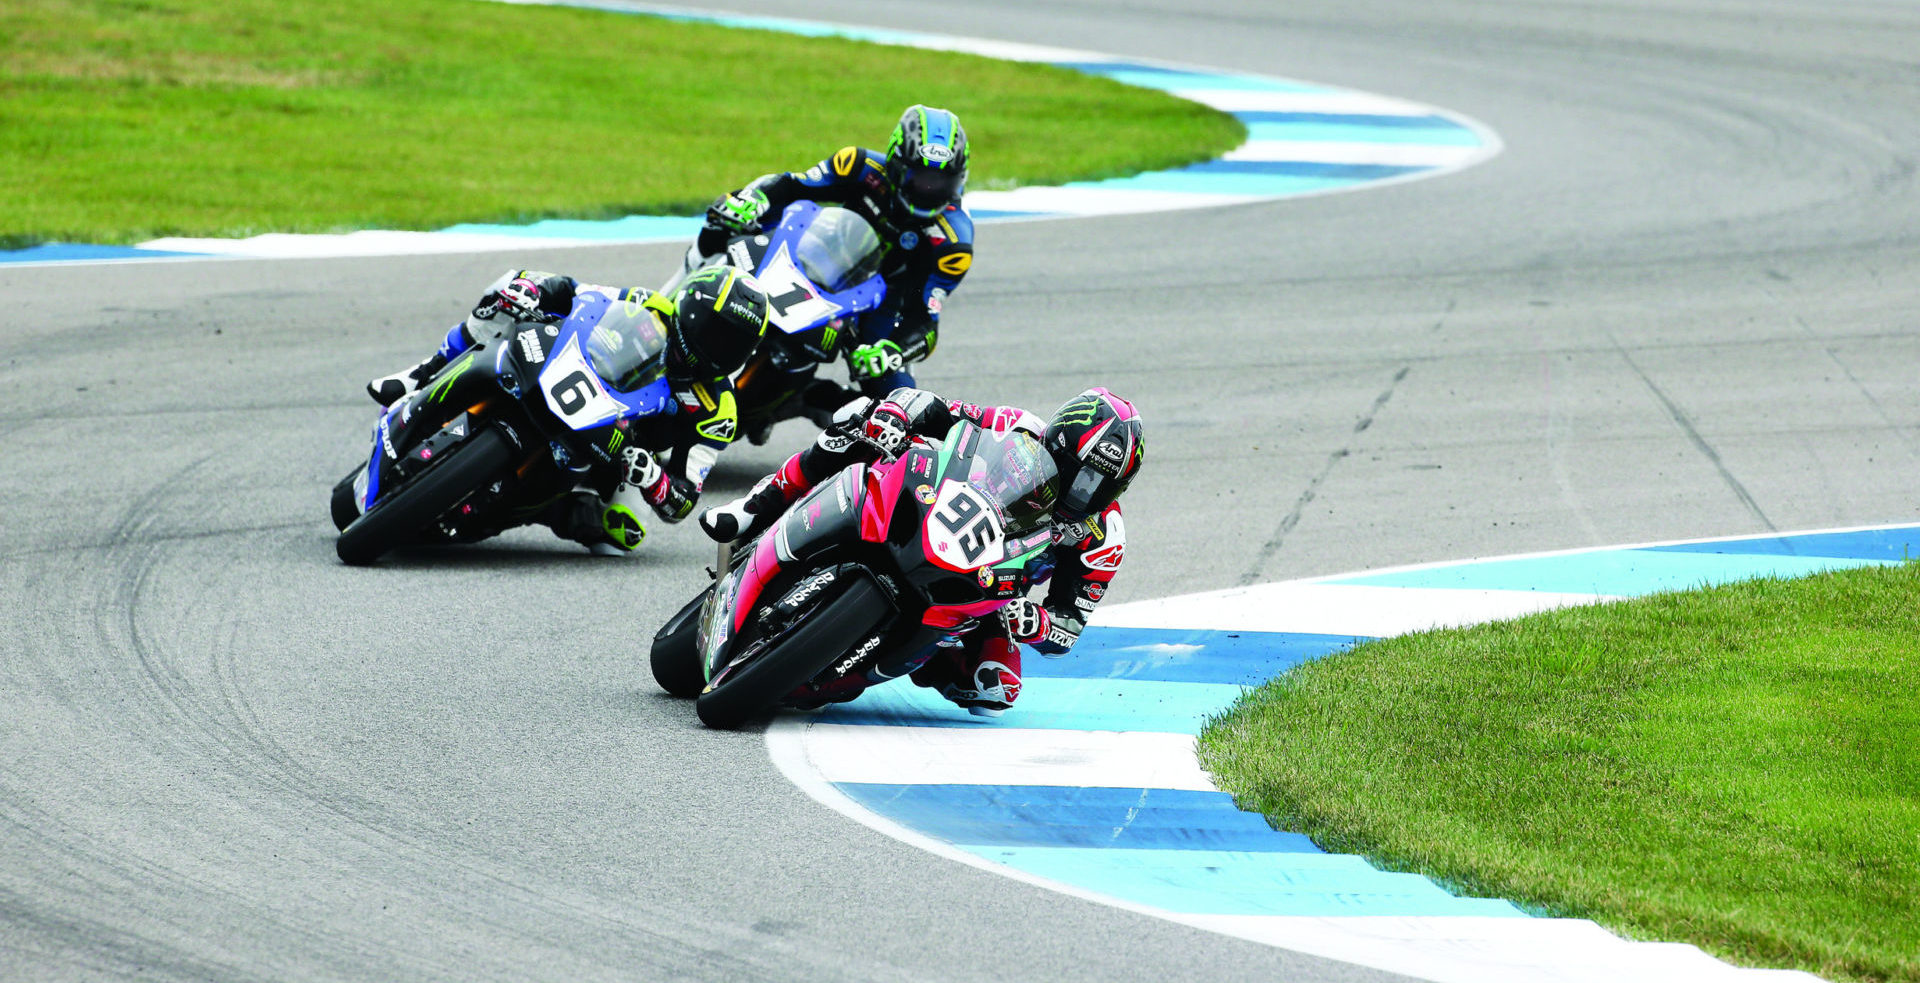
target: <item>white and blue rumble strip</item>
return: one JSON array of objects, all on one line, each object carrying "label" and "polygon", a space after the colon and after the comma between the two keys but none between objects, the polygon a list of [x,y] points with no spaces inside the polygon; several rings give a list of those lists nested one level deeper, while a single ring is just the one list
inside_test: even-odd
[{"label": "white and blue rumble strip", "polygon": [[[507,2],[565,5],[814,36],[831,36],[1050,64],[1165,92],[1228,112],[1247,126],[1249,140],[1221,158],[1182,168],[1102,181],[969,192],[965,201],[975,221],[988,222],[1163,211],[1236,204],[1347,190],[1443,174],[1498,154],[1501,142],[1487,127],[1447,111],[1392,98],[1291,80],[1125,60],[1083,51],[776,18],[729,15],[608,0],[501,0]],[[551,220],[521,225],[466,223],[434,231],[367,230],[339,235],[269,234],[240,239],[169,237],[126,247],[54,243],[0,253],[0,263],[55,263],[210,258],[297,258],[518,250],[530,248],[691,240],[702,225],[700,216],[636,216],[607,221]]]},{"label": "white and blue rumble strip", "polygon": [[1066,893],[1236,936],[1435,980],[1812,980],[1807,974],[1734,968],[1685,945],[1627,942],[1583,920],[1533,917],[1505,900],[1461,897],[1419,875],[1381,871],[1360,857],[1325,853],[1301,834],[1273,830],[1260,815],[1240,811],[1199,766],[1193,748],[1201,727],[1251,688],[1301,663],[1376,637],[1747,579],[1905,562],[1920,555],[1920,526],[1896,526],[1562,552],[1423,566],[1222,591],[1104,608],[1073,653],[1061,660],[1028,659],[1024,689],[1014,709],[999,718],[973,718],[906,680],[875,688],[855,702],[778,720],[766,738],[777,765],[818,800],[880,830],[960,861]]}]

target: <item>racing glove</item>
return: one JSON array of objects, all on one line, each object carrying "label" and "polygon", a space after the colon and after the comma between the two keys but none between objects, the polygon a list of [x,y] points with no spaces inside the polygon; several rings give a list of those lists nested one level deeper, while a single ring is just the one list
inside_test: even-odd
[{"label": "racing glove", "polygon": [[902,371],[905,363],[901,348],[889,339],[858,347],[850,355],[851,373],[855,379],[865,379],[876,378],[890,372]]},{"label": "racing glove", "polygon": [[1050,658],[1056,658],[1066,655],[1078,640],[1084,628],[1084,623],[1074,617],[1058,615],[1048,611],[1048,622],[1044,637],[1037,641],[1030,643],[1036,652]]},{"label": "racing glove", "polygon": [[1000,617],[1008,635],[1014,642],[1035,645],[1046,639],[1051,625],[1051,618],[1045,608],[1027,598],[1016,598],[1000,609]]},{"label": "racing glove", "polygon": [[706,215],[708,224],[732,233],[744,233],[758,229],[770,203],[763,192],[753,187],[737,193],[732,193],[722,196],[709,206]]},{"label": "racing glove", "polygon": [[668,477],[653,455],[642,447],[628,447],[622,454],[625,467],[622,484],[634,488],[656,512],[667,518],[665,508],[669,499],[670,486]]},{"label": "racing glove", "polygon": [[897,456],[907,445],[910,439],[909,420],[905,409],[890,399],[879,403],[868,413],[863,425],[863,436],[889,456]]}]

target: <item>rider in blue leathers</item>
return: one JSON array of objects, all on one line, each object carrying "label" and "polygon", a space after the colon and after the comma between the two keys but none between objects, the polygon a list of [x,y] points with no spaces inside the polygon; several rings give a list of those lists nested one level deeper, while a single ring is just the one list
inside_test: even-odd
[{"label": "rider in blue leathers", "polygon": [[[852,373],[865,395],[877,399],[897,388],[915,385],[906,365],[933,353],[943,303],[971,267],[974,235],[972,219],[962,205],[969,157],[966,135],[954,113],[916,104],[902,115],[885,153],[848,145],[806,170],[766,175],[716,201],[707,212],[707,224],[687,256],[688,270],[722,251],[731,236],[764,230],[778,223],[785,206],[802,199],[838,205],[853,211],[872,224],[887,250],[881,272],[888,289],[883,306],[860,317],[855,328],[861,345],[852,353]],[[827,425],[834,410],[856,394],[820,379],[803,394],[804,412],[818,425]]]}]

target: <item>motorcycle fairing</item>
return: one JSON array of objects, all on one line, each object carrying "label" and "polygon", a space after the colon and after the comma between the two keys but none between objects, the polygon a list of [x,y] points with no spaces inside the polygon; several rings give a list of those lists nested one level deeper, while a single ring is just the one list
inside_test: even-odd
[{"label": "motorcycle fairing", "polygon": [[[788,336],[810,334],[833,320],[876,308],[885,296],[885,281],[876,273],[851,286],[835,291],[830,284],[815,283],[801,268],[802,241],[808,229],[821,215],[823,208],[815,202],[802,200],[787,206],[778,225],[768,233],[768,240],[753,271],[769,298],[773,324]],[[830,358],[834,346],[824,338],[798,338],[817,358]]]}]

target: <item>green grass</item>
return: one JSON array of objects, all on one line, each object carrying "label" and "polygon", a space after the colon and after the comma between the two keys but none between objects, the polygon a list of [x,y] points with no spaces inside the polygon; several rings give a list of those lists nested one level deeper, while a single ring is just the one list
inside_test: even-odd
[{"label": "green grass", "polygon": [[1202,733],[1200,758],[1240,803],[1334,851],[1364,854],[1393,869],[1424,873],[1467,894],[1509,898],[1551,914],[1590,918],[1635,938],[1691,942],[1740,964],[1808,969],[1832,979],[1920,981],[1920,638],[1920,565],[1903,565],[1736,585],[1543,614],[1503,623],[1381,640],[1299,668],[1254,691]]},{"label": "green grass", "polygon": [[882,149],[900,111],[918,101],[959,112],[974,148],[973,189],[1107,177],[1205,160],[1241,142],[1245,130],[1229,116],[1161,94],[1049,66],[590,11],[449,0],[33,0],[0,4],[0,240],[15,245],[42,240],[120,243],[169,234],[210,235],[439,227],[458,222],[692,212],[720,193],[768,171],[806,167],[851,142]]}]

